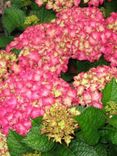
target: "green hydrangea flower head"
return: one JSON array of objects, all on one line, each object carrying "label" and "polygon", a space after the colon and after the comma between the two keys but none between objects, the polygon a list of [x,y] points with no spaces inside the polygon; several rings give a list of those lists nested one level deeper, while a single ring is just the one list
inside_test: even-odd
[{"label": "green hydrangea flower head", "polygon": [[78,125],[75,119],[74,118],[75,116],[80,114],[80,113],[75,107],[71,108],[69,108],[61,104],[57,103],[55,103],[51,108],[46,111],[43,117],[42,125],[42,129],[41,130],[42,134],[45,134],[50,138],[48,139],[52,138],[57,142],[62,143],[63,140],[68,146],[71,141],[72,137],[73,139],[75,129],[78,128]]}]

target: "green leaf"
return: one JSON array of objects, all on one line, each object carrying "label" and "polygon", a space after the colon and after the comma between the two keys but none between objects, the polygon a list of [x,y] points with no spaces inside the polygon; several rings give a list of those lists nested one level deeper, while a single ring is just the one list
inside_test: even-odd
[{"label": "green leaf", "polygon": [[101,129],[100,132],[101,138],[100,142],[104,143],[108,143],[109,141],[109,132],[111,129],[112,128],[108,125],[107,125]]},{"label": "green leaf", "polygon": [[107,148],[108,156],[116,156],[117,154],[117,146],[112,144],[109,144]]},{"label": "green leaf", "polygon": [[9,34],[17,28],[22,27],[23,24],[25,19],[25,13],[21,10],[17,8],[13,7],[12,7],[5,9],[4,14],[2,20],[3,26]]},{"label": "green leaf", "polygon": [[20,8],[28,6],[32,4],[31,0],[11,0],[12,6],[14,6],[18,8]]},{"label": "green leaf", "polygon": [[50,22],[51,20],[55,19],[55,14],[52,10],[48,10],[44,7],[40,7],[42,8],[38,8],[38,10],[32,10],[30,13],[31,15],[35,15],[39,18],[39,22],[42,23]]},{"label": "green leaf", "polygon": [[110,131],[109,132],[109,139],[111,140],[112,144],[113,144],[117,145],[117,129],[114,129],[114,128]]},{"label": "green leaf", "polygon": [[8,44],[12,41],[14,37],[12,36],[3,36],[1,37],[0,38],[0,48],[5,48],[7,45]]},{"label": "green leaf", "polygon": [[80,141],[81,140],[75,140],[71,143],[70,148],[73,152],[75,155],[76,156],[107,156],[107,154],[106,150],[103,145],[100,144],[95,146],[91,146],[85,143]]},{"label": "green leaf", "polygon": [[116,128],[117,128],[117,115],[113,115],[112,118],[109,119],[109,124]]},{"label": "green leaf", "polygon": [[54,155],[59,156],[75,156],[75,155],[72,150],[68,147],[64,145],[58,145],[56,149],[55,148],[56,154]]},{"label": "green leaf", "polygon": [[49,151],[51,152],[41,153],[41,156],[55,156],[53,155],[57,156],[55,152],[53,152]]},{"label": "green leaf", "polygon": [[54,142],[50,140],[48,140],[48,137],[44,135],[41,135],[40,128],[41,127],[33,127],[24,139],[23,142],[33,149],[38,151],[41,152],[46,152],[51,150],[54,146]]},{"label": "green leaf", "polygon": [[40,125],[42,121],[42,117],[38,117],[32,120],[32,126],[39,126]]},{"label": "green leaf", "polygon": [[32,150],[28,148],[30,147],[28,147],[23,143],[22,142],[23,137],[16,133],[17,132],[11,131],[10,131],[8,136],[7,141],[8,146],[11,156],[20,156],[24,153],[30,151]]},{"label": "green leaf", "polygon": [[[109,143],[109,142],[113,144],[117,145],[117,128],[116,128],[117,122],[116,125],[113,125],[115,121],[113,122],[113,121],[111,121],[112,123],[110,124],[110,121],[108,125],[105,126],[105,127],[103,128],[103,131],[102,130],[100,131],[101,132],[102,139],[105,139],[106,140],[106,143]],[[110,125],[109,125],[110,124]],[[111,125],[112,124],[112,125]]]},{"label": "green leaf", "polygon": [[84,138],[85,142],[91,145],[94,145],[98,143],[100,136],[100,134],[98,130],[100,128],[104,125],[105,121],[105,116],[103,111],[99,109],[91,107],[89,107],[85,109],[81,114],[82,115],[77,116],[76,119],[79,125],[81,130],[80,132]]},{"label": "green leaf", "polygon": [[99,144],[95,146],[94,149],[99,156],[107,156],[107,151],[105,147],[103,146],[105,145]]},{"label": "green leaf", "polygon": [[104,105],[107,105],[108,102],[111,101],[117,102],[117,83],[115,79],[113,78],[110,83],[107,84],[102,92],[103,94],[102,101]]},{"label": "green leaf", "polygon": [[11,0],[12,7],[13,6],[19,8],[21,8],[23,4],[22,5],[22,0]]},{"label": "green leaf", "polygon": [[45,153],[41,153],[42,156],[76,156],[70,148],[64,145],[58,144],[57,144],[56,148],[53,150]]}]

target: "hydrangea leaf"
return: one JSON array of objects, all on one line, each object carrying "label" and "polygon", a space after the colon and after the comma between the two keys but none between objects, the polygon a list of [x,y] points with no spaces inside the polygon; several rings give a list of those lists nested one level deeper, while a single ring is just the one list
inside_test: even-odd
[{"label": "hydrangea leaf", "polygon": [[117,128],[117,115],[113,115],[112,118],[109,119],[109,124],[116,128]]},{"label": "hydrangea leaf", "polygon": [[72,149],[71,149],[68,147],[64,145],[58,145],[56,149],[55,148],[56,154],[56,156],[77,156],[73,153]]},{"label": "hydrangea leaf", "polygon": [[41,124],[42,120],[42,117],[38,117],[32,120],[32,126],[39,126],[37,125]]},{"label": "hydrangea leaf", "polygon": [[23,142],[33,149],[38,151],[41,152],[46,152],[51,150],[54,146],[54,142],[50,140],[49,141],[47,136],[41,134],[40,130],[41,128],[37,126],[36,126],[34,127],[33,127],[24,139]]},{"label": "hydrangea leaf", "polygon": [[113,144],[117,145],[117,115],[113,115],[112,117],[108,119],[108,121],[110,128],[108,131],[108,138],[112,143]]},{"label": "hydrangea leaf", "polygon": [[53,155],[57,156],[55,152],[47,152],[45,153],[41,153],[41,156],[55,156]]},{"label": "hydrangea leaf", "polygon": [[7,45],[8,44],[12,41],[14,37],[12,36],[3,36],[1,37],[0,38],[0,48],[5,48]]},{"label": "hydrangea leaf", "polygon": [[28,147],[23,143],[22,142],[23,137],[16,133],[17,132],[11,131],[10,130],[8,137],[7,138],[7,142],[10,153],[11,156],[20,156],[26,152],[31,151],[31,148]]},{"label": "hydrangea leaf", "polygon": [[12,6],[14,6],[18,8],[20,8],[28,6],[32,4],[32,1],[30,0],[11,0]]},{"label": "hydrangea leaf", "polygon": [[54,150],[44,153],[41,153],[42,156],[77,156],[73,153],[72,149],[71,149],[68,147],[62,144],[61,146],[61,144],[57,144],[57,145]]},{"label": "hydrangea leaf", "polygon": [[109,139],[112,143],[113,144],[117,145],[117,127],[115,130],[114,128],[110,131],[109,132]]},{"label": "hydrangea leaf", "polygon": [[103,145],[99,144],[95,146],[91,146],[79,140],[75,140],[71,143],[70,148],[73,152],[75,155],[76,156],[107,156],[107,153],[105,147]]},{"label": "hydrangea leaf", "polygon": [[108,152],[108,156],[116,156],[117,154],[117,146],[112,144],[109,144],[107,151]]},{"label": "hydrangea leaf", "polygon": [[94,149],[99,156],[107,156],[107,151],[104,145],[100,144],[96,144],[98,145],[94,146]]},{"label": "hydrangea leaf", "polygon": [[14,6],[18,8],[21,8],[23,4],[22,5],[22,0],[11,0],[12,7],[13,6]]},{"label": "hydrangea leaf", "polygon": [[4,14],[2,20],[3,26],[5,29],[9,34],[17,28],[22,27],[23,24],[25,19],[25,13],[21,10],[17,8],[13,7],[11,7],[6,9],[5,8]]},{"label": "hydrangea leaf", "polygon": [[85,109],[81,114],[81,115],[76,117],[76,119],[79,125],[81,130],[80,132],[82,135],[86,143],[88,143],[90,145],[94,145],[98,143],[100,136],[99,131],[98,133],[98,129],[104,125],[105,121],[105,116],[103,111],[99,109],[91,107],[89,107]]},{"label": "hydrangea leaf", "polygon": [[117,93],[116,95],[117,91],[117,84],[116,79],[113,78],[110,83],[107,84],[104,89],[102,93],[103,93],[103,96],[102,101],[104,105],[107,105],[108,102],[111,101],[117,102]]}]

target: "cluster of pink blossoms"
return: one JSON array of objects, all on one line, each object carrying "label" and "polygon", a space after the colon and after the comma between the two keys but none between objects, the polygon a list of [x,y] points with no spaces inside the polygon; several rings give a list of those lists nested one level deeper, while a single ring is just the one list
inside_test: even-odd
[{"label": "cluster of pink blossoms", "polygon": [[[71,8],[73,6],[79,6],[79,5],[81,1],[82,0],[35,0],[35,2],[39,7],[43,5],[44,4],[46,4],[46,8],[48,9],[52,9],[57,12],[59,12],[64,9],[67,8]],[[98,7],[98,6],[103,4],[104,0],[83,0],[83,3],[88,3],[88,6],[94,6]]]},{"label": "cluster of pink blossoms", "polygon": [[91,62],[98,60],[101,55],[103,51],[103,47],[107,44],[107,40],[111,37],[111,35],[106,28],[105,21],[102,14],[98,8],[76,8],[72,7],[74,8],[64,10],[61,12],[57,14],[57,19],[56,21],[58,25],[67,31],[68,31],[69,37],[71,40],[71,46],[72,58],[75,58],[79,60],[87,60]]},{"label": "cluster of pink blossoms", "polygon": [[[24,57],[29,63],[29,56],[31,60],[32,59],[32,55],[39,55],[34,57],[38,60],[35,60],[37,63],[38,61],[38,66],[43,66],[52,72],[56,73],[57,75],[61,73],[61,71],[63,72],[67,71],[67,67],[68,61],[71,55],[70,51],[70,47],[69,42],[70,44],[70,39],[66,36],[68,36],[68,34],[64,34],[62,28],[60,28],[55,24],[46,24],[42,25],[37,25],[29,28],[22,34],[12,42],[11,42],[9,46],[8,44],[7,51],[9,51],[14,48],[19,49],[26,47],[24,48],[28,50],[22,50],[28,53],[30,55],[24,56],[23,55],[23,51],[21,57],[18,59],[22,59],[22,57],[24,62]],[[41,58],[42,57],[43,59],[40,63],[37,58]],[[28,52],[29,50],[30,52],[30,53]],[[33,63],[34,63],[34,61],[33,59]]]},{"label": "cluster of pink blossoms", "polygon": [[96,68],[92,68],[87,72],[83,72],[74,77],[74,81],[73,85],[77,91],[78,101],[81,105],[86,105],[93,106],[98,108],[102,108],[103,106],[102,101],[101,103],[102,96],[102,92],[101,94],[102,88],[103,90],[105,86],[113,77],[117,78],[117,68],[106,66],[99,66]]},{"label": "cluster of pink blossoms", "polygon": [[[28,68],[21,70],[19,68],[19,72],[16,68],[16,73],[11,74],[8,79],[0,83],[0,126],[2,129],[3,133],[7,134],[9,129],[12,129],[19,133],[19,134],[24,135],[28,132],[31,127],[31,118],[35,118],[39,116],[42,116],[47,108],[56,103],[61,103],[64,105],[69,106],[67,107],[72,106],[72,103],[76,96],[76,91],[71,88],[68,83],[61,79],[53,76],[50,72],[44,71],[43,68],[39,69],[39,68],[35,69],[32,68]],[[14,67],[14,72],[15,72],[15,68]]]},{"label": "cluster of pink blossoms", "polygon": [[98,8],[80,8],[74,7],[70,9],[66,9],[57,14],[57,19],[51,23],[38,25],[27,28],[23,33],[7,46],[7,51],[9,51],[14,48],[19,49],[21,49],[25,47],[29,47],[37,49],[39,54],[47,57],[48,54],[48,59],[51,58],[50,60],[58,60],[59,64],[63,65],[63,73],[67,70],[66,66],[64,67],[67,63],[70,57],[80,60],[87,60],[91,62],[98,60],[101,55],[104,54],[106,60],[110,62],[111,62],[111,64],[115,66],[117,65],[116,60],[116,55],[117,46],[116,48],[117,43],[116,38],[117,38],[117,34],[111,30],[107,28],[107,23],[104,18],[102,14]]},{"label": "cluster of pink blossoms", "polygon": [[104,66],[91,69],[88,73],[81,73],[75,77],[75,82],[71,86],[59,77],[61,73],[67,71],[67,65],[70,58],[74,58],[78,60],[87,60],[91,62],[98,60],[101,55],[104,54],[105,59],[111,62],[112,66],[117,66],[116,60],[114,54],[116,54],[117,37],[115,32],[107,28],[107,23],[99,9],[92,7],[86,8],[82,8],[72,7],[74,8],[64,10],[60,13],[57,14],[57,19],[51,23],[38,25],[29,27],[18,37],[15,38],[6,48],[7,52],[10,52],[13,48],[21,49],[21,52],[16,63],[13,64],[10,68],[12,72],[6,79],[0,82],[0,127],[4,134],[8,134],[9,129],[14,129],[18,134],[24,135],[30,130],[31,126],[31,119],[40,116],[42,116],[47,108],[57,103],[60,103],[66,106],[70,107],[77,104],[86,105],[102,108],[101,97],[102,96],[101,92],[105,85],[110,81],[112,77],[117,77],[117,73],[116,68]]},{"label": "cluster of pink blossoms", "polygon": [[80,8],[72,7],[74,8],[64,10],[60,13],[57,14],[57,19],[53,22],[49,24],[43,24],[30,27],[23,32],[25,33],[22,34],[7,46],[7,51],[9,51],[14,48],[19,49],[21,49],[26,46],[29,47],[33,47],[37,49],[38,49],[39,53],[45,53],[45,55],[53,54],[53,56],[57,57],[59,61],[60,60],[62,55],[62,59],[65,58],[66,62],[67,62],[70,57],[75,58],[79,60],[88,60],[91,62],[98,60],[101,55],[105,49],[106,46],[108,42],[108,39],[111,38],[112,34],[106,27],[105,21],[101,12],[96,8]]}]

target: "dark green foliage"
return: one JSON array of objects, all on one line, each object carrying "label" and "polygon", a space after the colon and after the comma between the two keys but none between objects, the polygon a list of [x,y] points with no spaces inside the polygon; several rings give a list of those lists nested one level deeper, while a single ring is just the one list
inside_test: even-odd
[{"label": "dark green foliage", "polygon": [[5,49],[5,48],[7,45],[8,44],[12,41],[14,37],[12,36],[3,36],[1,37],[0,38],[0,47],[1,49]]},{"label": "dark green foliage", "polygon": [[91,107],[89,107],[85,109],[81,114],[81,115],[76,117],[76,119],[80,127],[81,131],[81,133],[83,137],[87,144],[88,143],[90,145],[94,145],[98,143],[100,136],[98,129],[102,127],[104,125],[105,121],[105,116],[103,111],[99,109]]},{"label": "dark green foliage", "polygon": [[15,7],[12,7],[5,9],[4,14],[2,18],[2,21],[4,29],[9,33],[7,34],[9,34],[15,30],[17,28],[22,29],[22,26],[24,22],[25,18],[25,13],[20,9]]},{"label": "dark green foliage", "polygon": [[14,131],[10,131],[8,136],[7,141],[8,146],[11,156],[20,156],[25,153],[29,151],[29,152],[33,150],[32,149],[28,147],[23,143],[22,144],[23,137],[19,135],[15,132]]},{"label": "dark green foliage", "polygon": [[54,142],[50,140],[48,140],[48,137],[44,135],[42,135],[40,131],[40,127],[38,126],[35,127],[34,126],[23,140],[24,143],[33,149],[38,151],[41,152],[46,152],[51,150],[54,146]]},{"label": "dark green foliage", "polygon": [[117,102],[117,84],[116,79],[112,79],[111,82],[106,85],[103,91],[103,96],[102,101],[104,105],[107,105],[108,102],[111,101]]}]

